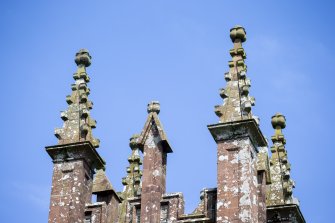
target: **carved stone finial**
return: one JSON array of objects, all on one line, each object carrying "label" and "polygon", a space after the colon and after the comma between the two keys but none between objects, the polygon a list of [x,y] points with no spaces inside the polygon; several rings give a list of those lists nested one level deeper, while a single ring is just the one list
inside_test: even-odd
[{"label": "carved stone finial", "polygon": [[236,42],[234,41],[238,39],[242,42],[245,42],[246,40],[246,33],[245,29],[241,26],[240,25],[236,25],[234,28],[230,29],[230,37],[233,43],[234,42]]},{"label": "carved stone finial", "polygon": [[92,63],[90,61],[91,57],[86,49],[81,49],[76,55],[75,61],[78,66],[77,72],[73,74],[73,76],[75,83],[71,85],[72,93],[65,98],[68,104],[68,110],[61,112],[61,117],[64,122],[63,127],[55,129],[55,135],[58,139],[60,144],[64,144],[87,141],[90,141],[95,148],[99,147],[99,140],[93,137],[92,129],[96,128],[96,121],[91,117],[90,112],[93,106],[93,102],[89,100],[90,89],[88,88],[87,83],[91,80],[86,72],[86,67]]},{"label": "carved stone finial", "polygon": [[279,129],[284,129],[286,126],[286,120],[285,116],[280,113],[276,113],[273,117],[272,115],[271,123],[274,129],[281,128]]},{"label": "carved stone finial", "polygon": [[230,36],[233,42],[233,48],[229,52],[232,57],[228,64],[229,68],[229,72],[225,73],[225,78],[227,82],[225,88],[220,89],[220,95],[223,100],[223,104],[215,106],[215,113],[220,119],[220,123],[229,122],[242,120],[249,119],[253,119],[252,108],[255,104],[255,98],[249,95],[251,85],[251,81],[247,76],[247,65],[245,64],[246,54],[242,46],[242,42],[246,41],[246,32],[242,26],[236,26],[230,30]]},{"label": "carved stone finial", "polygon": [[270,170],[272,182],[267,193],[267,205],[277,205],[290,204],[294,202],[294,196],[293,198],[292,193],[294,186],[294,181],[290,178],[290,174],[291,166],[288,160],[287,150],[285,149],[286,140],[282,131],[286,126],[286,121],[285,116],[279,113],[276,113],[271,120],[272,125],[275,130],[274,134],[271,138],[273,145],[271,148],[272,155],[270,161]]},{"label": "carved stone finial", "polygon": [[138,148],[139,144],[138,141],[139,135],[138,134],[134,134],[130,139],[130,141],[129,145],[132,149],[137,148]]},{"label": "carved stone finial", "polygon": [[91,57],[87,49],[80,49],[76,54],[75,62],[77,65],[78,66],[82,65],[86,67],[90,66],[91,64]]},{"label": "carved stone finial", "polygon": [[[126,176],[122,179],[122,184],[124,185],[124,189],[121,195],[123,199],[123,200],[119,207],[120,219],[127,219],[127,210],[129,204],[127,199],[132,198],[138,196],[141,190],[141,181],[142,173],[141,169],[142,161],[140,154],[139,145],[138,141],[139,135],[135,134],[130,138],[130,140],[131,154],[128,158],[129,165],[126,170],[127,170],[127,172]],[[122,220],[121,222],[126,222]]]},{"label": "carved stone finial", "polygon": [[147,109],[148,113],[154,112],[158,114],[159,114],[160,110],[160,103],[157,101],[153,101],[149,103]]}]

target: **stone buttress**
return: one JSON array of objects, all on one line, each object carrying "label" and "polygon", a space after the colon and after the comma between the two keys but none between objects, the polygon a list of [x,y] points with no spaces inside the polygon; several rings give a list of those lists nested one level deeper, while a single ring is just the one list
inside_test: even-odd
[{"label": "stone buttress", "polygon": [[80,50],[76,55],[75,61],[78,66],[77,72],[74,75],[75,82],[72,86],[72,94],[66,98],[68,105],[68,109],[60,114],[64,122],[63,128],[55,129],[55,134],[58,139],[58,145],[46,147],[46,150],[54,162],[52,181],[52,187],[48,222],[53,223],[84,222],[85,214],[85,204],[91,202],[92,182],[94,169],[104,169],[104,162],[96,150],[99,145],[99,140],[95,139],[92,134],[92,128],[95,128],[96,122],[90,116],[89,110],[92,108],[92,102],[88,100],[89,90],[87,86],[89,79],[85,69],[91,64],[91,57],[87,50]]},{"label": "stone buttress", "polygon": [[265,202],[265,187],[266,182],[264,170],[258,171],[259,151],[259,147],[266,147],[267,143],[258,126],[258,118],[252,115],[251,108],[254,104],[255,99],[249,96],[250,80],[246,77],[247,68],[244,61],[246,57],[242,44],[246,39],[246,33],[243,27],[237,26],[230,30],[230,36],[234,46],[230,51],[232,59],[229,63],[229,72],[224,75],[227,82],[226,88],[220,90],[220,95],[224,101],[222,105],[215,106],[215,112],[220,119],[218,124],[209,125],[208,128],[217,144],[217,205],[216,222],[221,223],[229,223],[246,222],[250,223],[259,222],[265,222],[266,217]]},{"label": "stone buttress", "polygon": [[148,104],[148,117],[138,141],[139,144],[143,153],[143,174],[142,181],[141,204],[141,218],[140,216],[141,223],[149,223],[160,222],[161,202],[162,196],[166,191],[166,175],[167,153],[171,153],[172,151],[162,126],[158,117],[160,110],[160,106],[158,102],[152,102]]},{"label": "stone buttress", "polygon": [[294,181],[290,177],[291,164],[289,163],[286,149],[285,148],[286,140],[281,130],[286,127],[286,120],[284,115],[278,113],[273,116],[271,121],[272,125],[275,130],[275,134],[271,137],[273,144],[271,151],[272,155],[270,161],[270,168],[271,174],[272,184],[267,186],[267,202],[268,222],[281,222],[304,223],[305,221],[303,216],[300,210],[298,201],[292,194],[294,186]]}]

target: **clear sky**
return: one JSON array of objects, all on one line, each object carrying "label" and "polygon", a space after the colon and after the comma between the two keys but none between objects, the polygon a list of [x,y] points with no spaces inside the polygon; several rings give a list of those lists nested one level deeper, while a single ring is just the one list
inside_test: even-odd
[{"label": "clear sky", "polygon": [[128,144],[130,136],[141,131],[147,116],[146,105],[150,100],[159,100],[161,104],[160,118],[175,153],[168,155],[167,180],[167,192],[183,192],[186,200],[186,210],[190,213],[196,206],[201,188],[216,186],[216,145],[206,126],[219,122],[214,110],[215,105],[222,103],[218,89],[225,86],[224,73],[228,71],[229,51],[232,47],[228,29],[237,24],[243,25],[247,32],[247,41],[244,45],[247,55],[248,75],[252,82],[250,94],[256,98],[256,105],[252,112],[261,118],[261,129],[269,139],[274,134],[270,122],[271,116],[280,111],[286,116],[287,126],[285,130],[289,160],[292,165],[292,177],[297,183],[293,194],[301,200],[301,209],[307,221],[314,223],[333,223],[334,204],[334,118],[335,49],[334,42],[334,1],[264,1],[185,0],[97,1],[75,0],[37,1],[2,0],[0,8],[0,66],[1,83],[0,94],[1,108],[0,124],[1,156],[0,167],[2,171],[0,191],[1,222],[47,222],[53,163],[43,147],[58,143],[53,134],[54,128],[63,126],[59,112],[67,108],[65,98],[71,91],[72,75],[76,70],[74,55],[81,48],[88,48],[92,57],[92,65],[87,69],[90,76],[91,100],[95,103],[91,114],[98,122],[94,135],[102,141],[98,152],[107,160],[107,173],[113,185],[118,191],[122,189],[121,178],[126,175],[127,158],[131,152]]}]

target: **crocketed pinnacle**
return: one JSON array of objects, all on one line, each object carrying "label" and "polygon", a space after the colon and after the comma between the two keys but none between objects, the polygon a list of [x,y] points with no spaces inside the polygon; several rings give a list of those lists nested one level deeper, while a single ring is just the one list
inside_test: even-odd
[{"label": "crocketed pinnacle", "polygon": [[124,189],[121,195],[123,200],[120,206],[119,211],[119,222],[122,223],[128,222],[130,220],[128,215],[126,214],[130,212],[130,207],[128,202],[128,198],[132,198],[138,196],[140,192],[141,188],[141,182],[142,172],[140,169],[141,164],[142,166],[142,161],[139,152],[139,146],[138,141],[139,135],[135,134],[130,138],[130,142],[129,144],[132,151],[130,156],[128,158],[129,165],[127,168],[127,176],[122,179],[122,184],[124,185]]},{"label": "crocketed pinnacle", "polygon": [[282,131],[286,126],[286,120],[284,115],[278,113],[273,116],[271,121],[272,125],[275,130],[275,135],[271,137],[273,144],[271,148],[272,155],[270,161],[270,169],[272,182],[269,186],[267,194],[267,206],[290,204],[296,202],[292,195],[292,191],[294,187],[294,181],[290,177],[290,169],[291,169],[289,161],[288,162],[287,152],[285,148],[286,141],[282,132]]},{"label": "crocketed pinnacle", "polygon": [[64,122],[63,127],[55,129],[55,135],[58,139],[60,144],[65,144],[78,142],[85,141],[90,141],[95,148],[99,147],[99,140],[94,138],[92,134],[92,129],[96,127],[96,121],[90,117],[90,110],[92,109],[93,103],[87,98],[91,90],[87,87],[87,83],[91,80],[86,72],[86,67],[90,66],[91,62],[91,57],[86,49],[81,49],[76,55],[75,62],[78,66],[77,71],[73,76],[75,83],[71,85],[72,90],[72,94],[67,96],[66,100],[68,104],[68,110],[61,112],[61,117]]},{"label": "crocketed pinnacle", "polygon": [[128,157],[129,167],[127,167],[127,176],[122,179],[122,183],[125,187],[124,188],[123,197],[127,197],[127,198],[136,196],[138,191],[140,187],[142,172],[140,169],[141,164],[142,166],[142,161],[139,152],[140,152],[139,147],[138,141],[139,135],[135,134],[130,138],[130,142],[129,144],[132,151],[131,155]]},{"label": "crocketed pinnacle", "polygon": [[247,67],[245,64],[244,59],[246,59],[246,53],[242,47],[242,43],[246,41],[246,33],[244,28],[240,26],[236,26],[230,30],[230,36],[234,46],[230,51],[232,59],[229,63],[229,72],[225,73],[225,80],[227,81],[226,88],[220,89],[220,97],[224,100],[223,105],[219,105],[215,106],[215,112],[220,119],[220,123],[236,121],[253,118],[251,111],[251,107],[256,103],[254,98],[249,96],[249,89],[251,85],[251,81],[246,77]]}]

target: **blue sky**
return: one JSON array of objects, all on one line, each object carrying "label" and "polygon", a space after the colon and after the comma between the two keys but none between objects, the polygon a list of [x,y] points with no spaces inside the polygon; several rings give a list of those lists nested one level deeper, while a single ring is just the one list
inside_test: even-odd
[{"label": "blue sky", "polygon": [[272,115],[281,111],[287,118],[287,127],[284,131],[287,141],[288,156],[292,166],[292,177],[296,182],[295,196],[301,200],[301,209],[308,222],[332,222],[334,192],[334,145],[333,141],[334,113],[333,85],[335,81],[334,30],[334,3],[330,1],[213,1],[188,0],[152,1],[82,1],[34,1],[2,0],[0,10],[1,81],[0,96],[1,104],[0,128],[2,177],[0,188],[2,218],[4,222],[27,222],[41,223],[47,221],[51,181],[52,163],[43,147],[58,143],[53,134],[54,128],[61,126],[60,111],[67,109],[65,98],[71,91],[72,75],[76,70],[74,55],[81,48],[88,48],[92,56],[92,65],[88,69],[91,79],[91,100],[95,103],[91,115],[98,121],[94,135],[102,141],[98,152],[107,160],[107,173],[115,188],[122,190],[121,179],[126,174],[127,158],[130,153],[128,140],[132,134],[140,132],[146,119],[146,104],[152,100],[159,100],[161,104],[160,117],[174,152],[168,156],[167,180],[167,192],[184,192],[187,212],[196,208],[201,188],[216,186],[216,145],[205,125],[219,122],[213,110],[215,105],[222,103],[218,89],[225,86],[224,72],[228,71],[229,49],[233,48],[229,35],[229,29],[237,24],[243,25],[247,32],[247,41],[244,45],[247,55],[248,75],[252,82],[250,94],[256,98],[256,105],[252,112],[261,118],[261,130],[269,139],[273,132],[270,121]]}]

